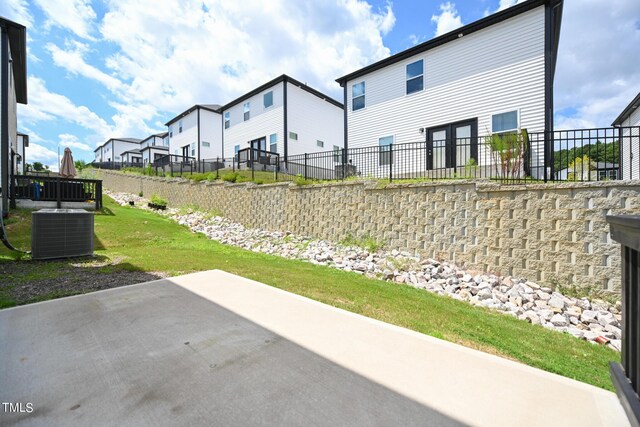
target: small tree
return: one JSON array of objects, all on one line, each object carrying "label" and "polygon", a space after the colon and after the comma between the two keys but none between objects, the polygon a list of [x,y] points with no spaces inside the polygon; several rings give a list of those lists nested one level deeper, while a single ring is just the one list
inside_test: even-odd
[{"label": "small tree", "polygon": [[74,165],[78,173],[79,172],[86,167],[86,162],[83,160],[76,160],[75,162],[74,160]]},{"label": "small tree", "polygon": [[33,164],[32,166],[34,171],[38,171],[37,172],[45,170],[44,169],[44,167],[42,163],[40,162],[33,162]]},{"label": "small tree", "polygon": [[485,142],[489,146],[494,163],[499,171],[500,177],[506,179],[519,179],[523,173],[524,160],[526,152],[528,148],[528,132],[523,128],[521,131],[517,132],[501,134],[493,134],[485,138]]},{"label": "small tree", "polygon": [[596,178],[597,174],[596,167],[595,163],[591,160],[589,156],[585,155],[575,158],[569,165],[569,171],[567,179],[570,180],[576,180],[580,181],[587,180],[592,180]]}]

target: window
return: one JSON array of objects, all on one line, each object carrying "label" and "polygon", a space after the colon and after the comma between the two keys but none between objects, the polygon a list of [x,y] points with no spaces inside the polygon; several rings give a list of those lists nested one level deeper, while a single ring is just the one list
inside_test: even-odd
[{"label": "window", "polygon": [[196,149],[195,151],[196,143],[194,142],[192,143],[191,144],[191,155],[194,156],[195,156],[196,152],[195,154]]},{"label": "window", "polygon": [[334,152],[333,156],[335,164],[336,163],[340,163],[341,161],[341,148],[338,146],[334,145],[333,148],[333,152]]},{"label": "window", "polygon": [[224,115],[224,128],[227,129],[230,127],[230,112],[225,112]]},{"label": "window", "polygon": [[173,129],[171,125],[169,127],[169,137],[172,137],[173,135]]},{"label": "window", "polygon": [[289,132],[289,138],[293,140],[298,140],[298,134],[294,132]]},{"label": "window", "polygon": [[513,131],[517,131],[518,125],[518,115],[517,111],[504,112],[506,113],[494,114],[492,117],[492,133],[499,133]]},{"label": "window", "polygon": [[317,140],[317,146],[321,148],[324,148],[324,142],[320,140]]},{"label": "window", "polygon": [[238,154],[240,150],[240,145],[235,145],[234,148],[234,154],[236,158],[238,158]]},{"label": "window", "polygon": [[205,141],[202,141],[202,147],[208,147],[206,148],[210,147],[210,143]]},{"label": "window", "polygon": [[390,165],[392,162],[392,154],[391,150],[394,138],[392,135],[387,137],[379,138],[379,165],[381,166],[386,165]]},{"label": "window", "polygon": [[244,116],[244,121],[245,121],[249,120],[250,116],[250,102],[246,102],[243,106]]},{"label": "window", "polygon": [[352,111],[356,111],[365,107],[365,82],[361,82],[352,86]]},{"label": "window", "polygon": [[409,94],[423,90],[424,82],[424,61],[420,60],[409,64],[406,67],[406,94]]},{"label": "window", "polygon": [[277,134],[271,134],[269,138],[270,147],[269,151],[272,152],[277,153]]},{"label": "window", "polygon": [[177,133],[182,133],[183,128],[182,124],[182,120],[180,120],[179,123],[179,132]]},{"label": "window", "polygon": [[164,144],[165,146],[169,146],[169,138],[168,136],[164,138]]},{"label": "window", "polygon": [[273,91],[269,91],[263,95],[263,101],[264,107],[265,109],[272,106],[273,104]]}]

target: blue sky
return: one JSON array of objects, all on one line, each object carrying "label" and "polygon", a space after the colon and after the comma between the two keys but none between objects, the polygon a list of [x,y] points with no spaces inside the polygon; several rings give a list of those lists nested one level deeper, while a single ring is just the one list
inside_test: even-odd
[{"label": "blue sky", "polygon": [[[55,168],[57,148],[72,147],[75,159],[93,160],[93,149],[110,137],[144,137],[164,129],[163,123],[195,103],[224,103],[284,72],[341,100],[342,93],[334,78],[514,4],[517,0],[406,1],[360,0],[309,1],[289,0],[258,1],[200,0],[165,1],[149,0],[3,0],[0,4],[0,15],[28,26],[29,105],[19,107],[19,128],[32,136],[27,161],[40,161]],[[636,0],[566,0],[555,89],[556,129],[607,126],[640,90],[640,2]]]}]

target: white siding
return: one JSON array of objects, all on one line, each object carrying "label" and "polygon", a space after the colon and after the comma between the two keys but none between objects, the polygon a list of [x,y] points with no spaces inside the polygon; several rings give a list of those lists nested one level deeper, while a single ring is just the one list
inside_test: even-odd
[{"label": "white siding", "polygon": [[[248,148],[251,140],[257,139],[265,137],[268,150],[269,144],[269,137],[272,133],[277,135],[278,153],[284,154],[284,136],[283,132],[284,126],[283,89],[283,84],[279,83],[252,97],[233,106],[227,110],[223,111],[223,118],[226,111],[230,111],[230,127],[224,130],[224,158],[232,158],[234,155],[234,147],[239,144],[241,149]],[[273,105],[264,109],[263,98],[263,94],[273,90]],[[245,102],[250,102],[251,107],[249,120],[243,121],[243,106]]]},{"label": "white siding", "polygon": [[637,108],[622,122],[620,126],[625,127],[636,127],[632,129],[624,129],[622,138],[623,144],[622,151],[623,155],[622,162],[622,179],[640,179],[640,127],[640,108]]},{"label": "white siding", "polygon": [[117,162],[126,161],[123,155],[124,152],[129,150],[136,149],[140,147],[140,143],[134,143],[115,139],[106,145],[113,147],[113,152],[110,152],[108,156],[113,161]]},{"label": "white siding", "polygon": [[155,159],[155,155],[158,154],[162,156],[165,156],[169,154],[168,150],[157,147],[151,147],[142,151],[143,164],[153,163]]},{"label": "white siding", "polygon": [[[170,138],[170,154],[175,154],[182,155],[182,148],[187,145],[190,145],[189,152],[189,156],[198,159],[196,160],[214,158],[220,155],[221,151],[221,137],[220,124],[221,118],[220,114],[207,110],[202,109],[197,109],[186,116],[170,125],[174,134]],[[198,110],[200,111],[200,157],[198,157]],[[208,142],[211,147],[202,147],[202,142]],[[180,121],[182,121],[182,131],[181,133],[179,127]],[[194,149],[191,148],[191,144],[194,144]]]},{"label": "white siding", "polygon": [[[376,146],[380,137],[395,136],[395,144],[410,142],[424,141],[426,133],[422,134],[419,130],[474,118],[478,118],[478,135],[484,135],[491,132],[491,118],[492,114],[518,109],[520,118],[519,127],[534,131],[544,130],[544,7],[542,6],[497,24],[366,75],[347,82],[348,136],[349,148]],[[424,58],[424,91],[405,95],[406,65]],[[366,105],[364,109],[351,112],[351,86],[365,80],[366,88]]]},{"label": "white siding", "polygon": [[[288,139],[288,155],[318,152],[331,151],[334,145],[344,148],[344,113],[342,109],[292,84],[288,84],[287,92],[288,98],[288,131],[297,133],[298,140]],[[317,140],[324,141],[324,147],[318,147]]]}]

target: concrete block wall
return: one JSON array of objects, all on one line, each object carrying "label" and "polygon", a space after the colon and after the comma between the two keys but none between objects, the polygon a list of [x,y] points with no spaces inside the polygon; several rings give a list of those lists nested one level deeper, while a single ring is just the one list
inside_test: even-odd
[{"label": "concrete block wall", "polygon": [[426,256],[455,262],[472,270],[522,277],[542,283],[574,283],[580,285],[594,285],[611,290],[620,289],[620,245],[610,239],[606,215],[640,214],[640,181],[543,184],[506,186],[484,181],[464,181],[390,185],[382,188],[375,182],[351,182],[306,186],[285,183],[268,185],[215,183],[194,183],[186,180],[136,176],[112,171],[99,171],[99,178],[103,179],[105,188],[119,192],[142,193],[147,197],[156,194],[167,199],[170,206],[198,205],[201,209],[218,211],[231,220],[252,227],[284,231],[337,241],[349,234],[360,236],[369,234],[384,242],[386,248],[404,250]]}]

